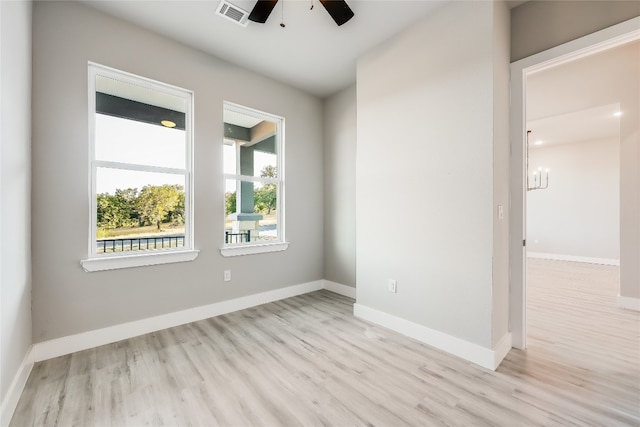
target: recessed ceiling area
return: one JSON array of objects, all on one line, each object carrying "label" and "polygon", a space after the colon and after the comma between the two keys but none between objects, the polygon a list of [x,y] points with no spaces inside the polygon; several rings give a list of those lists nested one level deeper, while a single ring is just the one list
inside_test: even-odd
[{"label": "recessed ceiling area", "polygon": [[[616,112],[624,115],[624,98],[633,95],[630,89],[634,83],[628,80],[629,73],[625,72],[640,60],[640,41],[635,41],[534,73],[527,78],[527,129],[532,131],[529,138],[530,148],[543,147],[550,145],[619,137],[621,116],[617,116]],[[536,141],[544,141],[537,146]]]},{"label": "recessed ceiling area", "polygon": [[619,137],[620,117],[614,114],[619,111],[619,104],[609,105],[599,106],[582,110],[531,121],[528,124],[528,129],[532,131],[529,141],[530,147],[537,147],[610,138]]}]

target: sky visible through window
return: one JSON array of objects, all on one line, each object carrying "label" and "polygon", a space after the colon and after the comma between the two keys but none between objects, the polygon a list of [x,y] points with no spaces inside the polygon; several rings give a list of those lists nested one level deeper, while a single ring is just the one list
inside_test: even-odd
[{"label": "sky visible through window", "polygon": [[[184,169],[186,165],[186,138],[185,131],[101,114],[96,114],[95,151],[96,160],[135,164],[140,165]],[[115,194],[116,189],[136,188],[140,190],[146,185],[178,184],[184,186],[185,180],[184,175],[124,170],[100,167],[97,172],[96,187],[96,194],[106,193]]]},{"label": "sky visible through window", "polygon": [[[96,160],[180,169],[184,169],[186,160],[186,138],[185,131],[96,113],[95,154]],[[97,169],[96,194],[108,193],[113,195],[117,189],[136,188],[140,190],[147,185],[159,186],[164,184],[185,186],[185,175],[137,171],[100,167]],[[254,156],[254,175],[259,177],[261,171],[268,165],[276,166],[276,154],[255,151]],[[235,174],[236,165],[235,146],[224,144],[224,173]],[[226,192],[235,191],[235,181],[227,179]]]}]

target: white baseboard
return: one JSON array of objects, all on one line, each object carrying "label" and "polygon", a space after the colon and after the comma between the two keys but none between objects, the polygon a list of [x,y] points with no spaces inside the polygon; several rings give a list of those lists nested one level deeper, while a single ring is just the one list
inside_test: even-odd
[{"label": "white baseboard", "polygon": [[33,346],[31,346],[27,352],[23,361],[21,364],[19,369],[12,381],[6,394],[0,406],[0,426],[4,427],[8,426],[14,413],[29,376],[34,365],[33,352]]},{"label": "white baseboard", "polygon": [[632,310],[636,311],[640,311],[640,298],[625,297],[623,296],[618,295],[618,306],[624,309]]},{"label": "white baseboard", "polygon": [[510,335],[504,337],[495,351],[481,346],[449,335],[381,311],[356,303],[353,308],[355,316],[390,329],[466,360],[491,370],[495,370],[510,348]]},{"label": "white baseboard", "polygon": [[271,302],[315,291],[324,289],[324,280],[315,281],[274,290],[184,310],[95,330],[50,340],[34,344],[33,349],[33,360],[37,362],[123,340],[164,329],[225,314]]},{"label": "white baseboard", "polygon": [[509,332],[503,336],[503,337],[495,347],[493,351],[494,355],[494,368],[491,370],[495,370],[500,365],[502,361],[507,355],[512,348],[512,336],[510,332]]},{"label": "white baseboard", "polygon": [[572,255],[558,254],[535,252],[527,252],[527,257],[553,260],[562,261],[569,261],[605,265],[620,266],[620,260],[618,259],[597,258],[591,257],[576,256]]},{"label": "white baseboard", "polygon": [[327,280],[324,280],[324,289],[328,290],[335,293],[351,298],[356,299],[356,288]]}]

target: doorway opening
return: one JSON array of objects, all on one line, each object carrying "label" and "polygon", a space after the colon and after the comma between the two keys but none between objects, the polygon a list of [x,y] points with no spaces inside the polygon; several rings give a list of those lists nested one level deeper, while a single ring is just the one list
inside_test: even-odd
[{"label": "doorway opening", "polygon": [[[576,63],[575,61],[587,60],[591,56],[606,53],[612,49],[639,42],[640,38],[640,18],[636,18],[607,29],[518,61],[511,65],[512,85],[511,149],[512,153],[511,205],[510,242],[511,276],[510,318],[513,347],[523,349],[527,347],[527,294],[526,290],[527,248],[532,243],[527,241],[527,187],[531,181],[535,182],[531,175],[533,171],[527,169],[527,148],[526,139],[528,127],[527,110],[529,103],[527,87],[530,79],[537,74],[541,76],[546,71],[564,64]],[[616,259],[615,251],[605,255],[584,254],[584,258]],[[592,108],[608,108],[617,102],[607,101]],[[561,171],[549,170],[549,185],[554,185],[553,176]],[[575,108],[570,112],[575,113],[581,112],[581,108]],[[550,190],[540,189],[539,193]],[[637,103],[636,110],[631,114],[637,114]],[[619,112],[611,110],[611,114]]]}]

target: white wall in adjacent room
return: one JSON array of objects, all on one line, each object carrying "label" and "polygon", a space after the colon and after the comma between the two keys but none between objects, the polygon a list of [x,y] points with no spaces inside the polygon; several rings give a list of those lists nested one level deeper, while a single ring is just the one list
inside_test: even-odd
[{"label": "white wall in adjacent room", "polygon": [[547,189],[527,192],[527,249],[531,252],[618,261],[620,257],[620,146],[618,137],[609,139],[570,143],[530,149],[529,162],[531,170],[541,167],[550,169],[550,183]]}]

